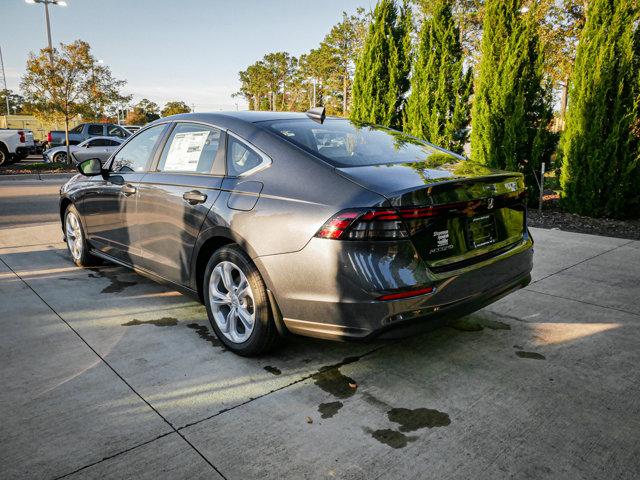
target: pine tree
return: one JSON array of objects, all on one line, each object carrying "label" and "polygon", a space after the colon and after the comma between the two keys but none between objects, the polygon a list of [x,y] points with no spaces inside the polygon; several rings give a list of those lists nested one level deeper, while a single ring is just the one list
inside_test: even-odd
[{"label": "pine tree", "polygon": [[639,56],[640,42],[637,24],[639,17],[637,7],[627,0],[593,0],[587,14],[587,20],[580,39],[572,77],[565,131],[561,140],[562,160],[561,184],[563,189],[562,206],[569,211],[586,215],[619,217],[640,216],[640,171],[639,158],[640,114]]},{"label": "pine tree", "polygon": [[417,58],[414,63],[411,79],[411,93],[407,101],[404,127],[405,131],[439,146],[461,153],[467,140],[467,128],[470,118],[470,98],[473,72],[469,69],[465,73],[463,52],[460,41],[460,32],[453,18],[451,0],[437,0],[431,3],[430,11],[423,23],[419,37]]},{"label": "pine tree", "polygon": [[539,192],[536,185],[541,162],[548,160],[554,148],[554,141],[548,127],[552,115],[550,82],[545,78],[543,50],[538,34],[539,27],[535,19],[535,11],[521,13],[522,0],[487,0],[485,4],[485,15],[483,25],[483,37],[472,111],[472,127],[471,140],[472,160],[496,168],[523,172],[527,184],[530,202],[536,202]]},{"label": "pine tree", "polygon": [[352,120],[395,127],[400,127],[405,95],[409,87],[409,80],[411,48],[411,15],[407,0],[405,0],[399,12],[394,0],[380,0],[374,9],[373,18],[364,42],[363,51],[357,62],[353,86],[352,104],[350,115]]}]

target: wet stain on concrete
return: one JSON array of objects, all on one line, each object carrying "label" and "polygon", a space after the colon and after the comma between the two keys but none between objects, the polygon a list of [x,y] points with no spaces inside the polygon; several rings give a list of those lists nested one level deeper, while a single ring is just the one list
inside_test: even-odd
[{"label": "wet stain on concrete", "polygon": [[136,285],[138,283],[135,281],[128,281],[119,279],[118,274],[111,270],[94,270],[94,273],[89,273],[87,277],[94,278],[107,278],[111,283],[107,286],[102,289],[100,293],[117,293],[122,292],[125,288]]},{"label": "wet stain on concrete", "polygon": [[349,386],[357,383],[352,379],[344,375],[340,372],[339,367],[322,367],[319,372],[314,375],[314,383],[323,390],[341,399],[352,397],[357,390]]},{"label": "wet stain on concrete", "polygon": [[402,433],[395,430],[389,429],[378,429],[380,430],[370,431],[372,437],[380,442],[389,446],[395,449],[405,448],[409,442],[415,441],[418,438],[413,436],[408,436]]},{"label": "wet stain on concrete", "polygon": [[424,408],[411,409],[403,408],[393,408],[386,413],[390,421],[400,424],[400,432],[410,432],[425,428],[432,428],[448,426],[451,422],[448,414],[437,410]]},{"label": "wet stain on concrete", "polygon": [[162,318],[150,320],[143,321],[136,319],[130,321],[122,324],[122,326],[150,325],[154,325],[160,327],[173,326],[177,325],[177,319],[173,317],[162,317]]},{"label": "wet stain on concrete", "polygon": [[506,323],[474,315],[470,315],[455,320],[449,323],[449,326],[457,330],[470,332],[473,331],[482,331],[485,327],[494,330],[510,330],[510,325]]},{"label": "wet stain on concrete", "polygon": [[265,370],[270,373],[274,375],[281,375],[281,371],[279,368],[271,366],[265,366],[264,369]]},{"label": "wet stain on concrete", "polygon": [[315,384],[323,390],[331,394],[340,399],[345,399],[354,395],[357,389],[357,383],[351,378],[344,375],[340,372],[340,367],[349,364],[357,362],[359,357],[345,357],[340,363],[334,365],[324,366],[319,369],[318,372],[312,375]]},{"label": "wet stain on concrete", "polygon": [[331,418],[343,407],[343,403],[339,401],[334,401],[336,402],[322,403],[318,406],[318,411],[323,419]]},{"label": "wet stain on concrete", "polygon": [[545,360],[546,358],[545,356],[536,352],[520,351],[516,351],[518,352],[515,352],[518,357],[523,358],[541,360]]},{"label": "wet stain on concrete", "polygon": [[195,330],[199,337],[207,341],[212,345],[216,347],[220,347],[224,348],[223,344],[220,341],[215,335],[210,333],[208,328],[206,326],[195,323],[187,324],[187,327]]}]

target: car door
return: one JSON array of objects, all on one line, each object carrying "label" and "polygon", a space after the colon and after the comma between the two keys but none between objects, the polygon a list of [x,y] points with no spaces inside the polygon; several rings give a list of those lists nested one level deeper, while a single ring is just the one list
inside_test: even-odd
[{"label": "car door", "polygon": [[105,135],[111,137],[115,137],[119,138],[124,139],[131,135],[128,131],[121,127],[117,125],[107,125]]},{"label": "car door", "polygon": [[118,260],[134,266],[139,265],[142,257],[139,239],[139,216],[137,215],[138,185],[153,160],[157,148],[167,128],[167,124],[158,124],[141,131],[117,151],[107,166],[108,173],[103,176],[92,177],[92,188],[88,189],[80,206],[80,210],[85,223],[88,240],[94,247]]},{"label": "car door", "polygon": [[102,124],[89,124],[87,127],[87,137],[103,136],[104,134],[104,128]]},{"label": "car door", "polygon": [[122,141],[117,139],[104,139],[105,145],[102,152],[100,156],[98,156],[103,163],[106,162],[122,143]]},{"label": "car door", "polygon": [[141,222],[140,235],[144,267],[168,280],[183,285],[189,285],[189,270],[192,252],[203,222],[218,198],[224,174],[224,151],[225,133],[216,127],[192,122],[176,122],[169,134],[154,168],[141,179],[138,190],[138,214]]},{"label": "car door", "polygon": [[91,158],[100,158],[100,153],[104,153],[105,144],[104,139],[100,138],[94,138],[80,144],[73,152],[73,156],[78,163]]}]

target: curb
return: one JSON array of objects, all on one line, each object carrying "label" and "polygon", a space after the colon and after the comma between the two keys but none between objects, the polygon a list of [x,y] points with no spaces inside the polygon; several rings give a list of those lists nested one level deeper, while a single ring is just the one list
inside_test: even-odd
[{"label": "curb", "polygon": [[76,175],[75,173],[52,173],[44,174],[34,173],[32,174],[14,174],[4,175],[0,174],[0,182],[5,181],[39,180],[41,181],[50,180],[62,180],[69,179]]}]

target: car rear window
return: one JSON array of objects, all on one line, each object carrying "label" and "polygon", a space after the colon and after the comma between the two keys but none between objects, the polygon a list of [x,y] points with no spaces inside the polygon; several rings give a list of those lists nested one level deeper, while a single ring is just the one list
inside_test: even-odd
[{"label": "car rear window", "polygon": [[297,145],[319,156],[332,165],[342,167],[425,161],[432,153],[442,153],[439,149],[401,132],[383,127],[357,124],[345,119],[327,119],[321,124],[310,119],[296,119],[261,122],[261,124]]}]

